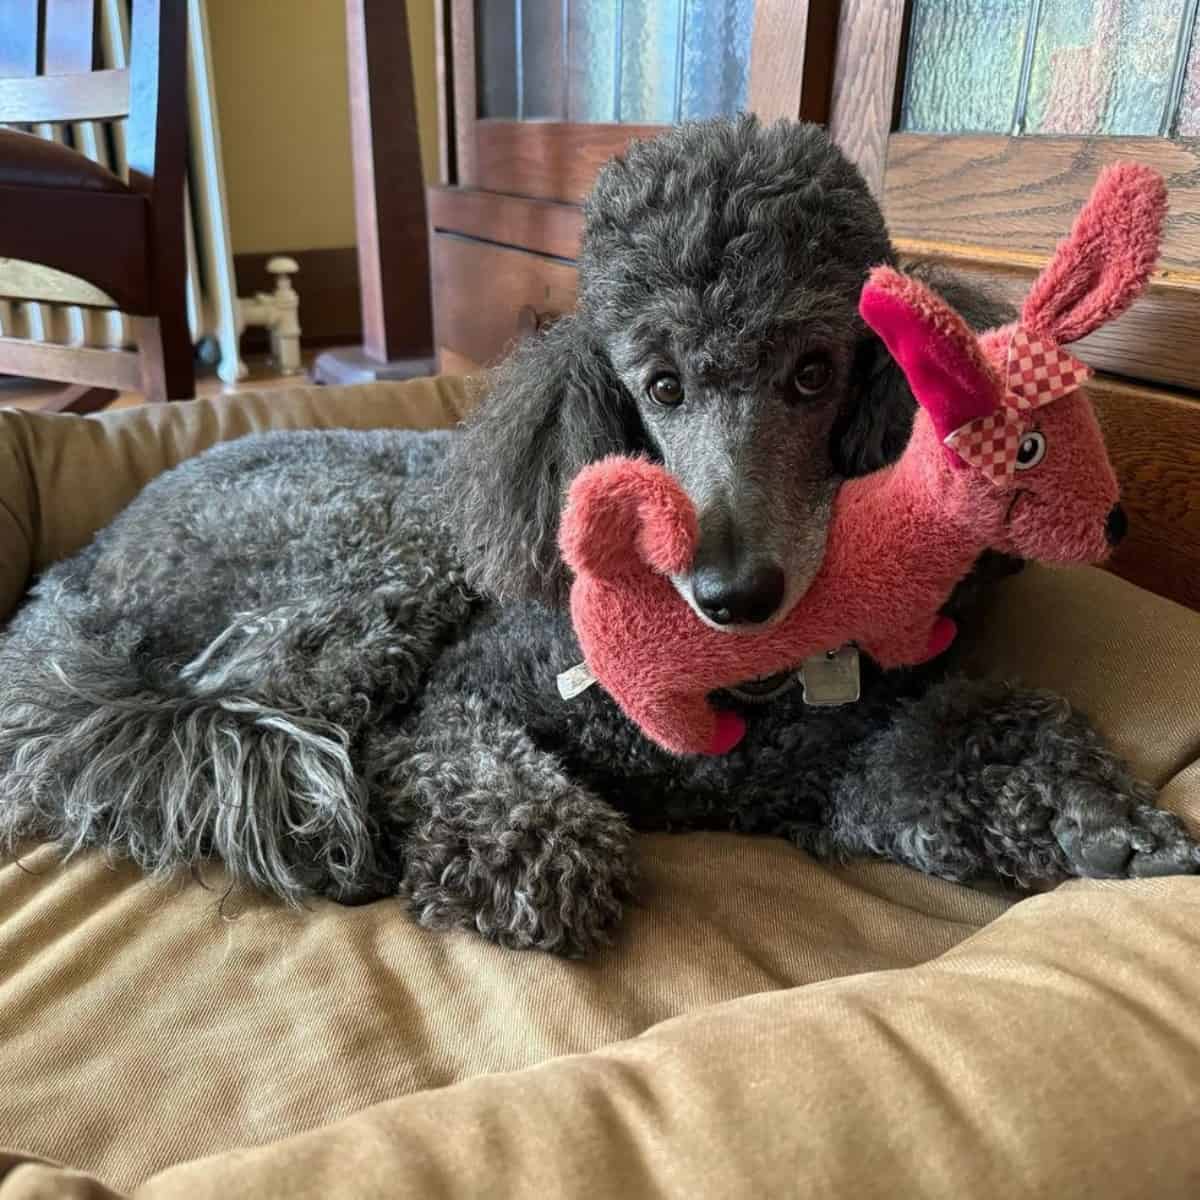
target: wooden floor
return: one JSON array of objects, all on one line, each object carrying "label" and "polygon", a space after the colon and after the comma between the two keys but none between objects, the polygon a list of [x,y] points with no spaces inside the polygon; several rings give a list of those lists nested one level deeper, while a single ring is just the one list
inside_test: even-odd
[{"label": "wooden floor", "polygon": [[[210,368],[198,371],[196,395],[200,397],[249,391],[259,391],[303,385],[308,382],[307,371],[313,356],[306,354],[304,358],[305,373],[285,376],[280,374],[267,358],[247,358],[248,377],[232,385],[223,383]],[[0,408],[38,409],[49,395],[51,397],[62,385],[28,380],[0,377]],[[145,402],[139,393],[122,393],[109,409],[133,407]]]}]

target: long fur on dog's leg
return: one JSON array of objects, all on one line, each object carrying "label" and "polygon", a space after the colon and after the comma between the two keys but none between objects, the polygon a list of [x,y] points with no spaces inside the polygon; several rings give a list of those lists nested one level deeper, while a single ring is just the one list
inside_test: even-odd
[{"label": "long fur on dog's leg", "polygon": [[284,710],[249,696],[178,684],[170,690],[148,678],[130,656],[90,644],[76,630],[58,641],[51,656],[43,656],[17,635],[0,648],[0,669],[7,685],[0,697],[0,845],[10,850],[24,837],[53,838],[69,855],[87,846],[103,846],[125,854],[151,875],[164,876],[180,865],[219,856],[237,880],[274,892],[295,904],[315,891],[352,898],[374,871],[373,834],[349,752],[347,733],[333,724]]}]

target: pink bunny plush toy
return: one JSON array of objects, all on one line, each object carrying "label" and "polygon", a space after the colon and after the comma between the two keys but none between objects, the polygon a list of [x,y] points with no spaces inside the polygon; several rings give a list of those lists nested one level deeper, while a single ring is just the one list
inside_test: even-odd
[{"label": "pink bunny plush toy", "polygon": [[1103,560],[1123,525],[1116,480],[1083,383],[1089,370],[1062,348],[1122,313],[1143,289],[1156,261],[1167,199],[1163,181],[1149,168],[1124,163],[1103,172],[1071,232],[1033,285],[1016,323],[975,336],[956,312],[922,284],[885,266],[873,270],[861,296],[860,313],[903,369],[919,405],[907,450],[893,466],[843,483],[835,499],[823,564],[806,594],[784,617],[749,634],[724,631],[704,623],[683,600],[669,578],[687,570],[696,549],[697,520],[693,505],[674,478],[649,460],[613,457],[585,467],[570,488],[559,537],[565,560],[574,572],[570,611],[589,671],[651,739],[675,753],[725,753],[743,737],[744,721],[737,713],[713,709],[708,693],[797,666],[808,657],[854,641],[883,667],[917,664],[947,649],[956,627],[938,611],[983,550],[989,548],[1048,563],[1091,563]]}]

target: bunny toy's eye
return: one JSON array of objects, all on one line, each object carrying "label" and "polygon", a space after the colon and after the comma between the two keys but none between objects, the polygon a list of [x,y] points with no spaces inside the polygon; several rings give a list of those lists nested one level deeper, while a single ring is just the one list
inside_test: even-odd
[{"label": "bunny toy's eye", "polygon": [[1024,436],[1018,448],[1015,463],[1017,469],[1025,470],[1033,467],[1042,461],[1046,452],[1046,441],[1044,435],[1039,432],[1031,432]]}]

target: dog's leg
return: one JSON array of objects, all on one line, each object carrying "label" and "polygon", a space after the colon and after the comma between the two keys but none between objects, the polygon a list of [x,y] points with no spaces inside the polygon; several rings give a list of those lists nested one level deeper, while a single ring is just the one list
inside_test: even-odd
[{"label": "dog's leg", "polygon": [[523,729],[494,711],[477,696],[450,695],[432,699],[401,736],[373,753],[371,787],[398,860],[399,890],[420,923],[431,928],[468,928],[511,948],[532,948],[578,957],[606,942],[632,892],[634,873],[630,828],[616,810],[567,777],[553,756],[535,746]]},{"label": "dog's leg", "polygon": [[990,683],[951,679],[935,685],[919,699],[902,703],[890,724],[865,743],[851,771],[834,788],[831,827],[835,847],[844,854],[882,854],[932,874],[960,880],[982,875],[999,875],[1027,884],[1076,876],[1117,878],[1198,872],[1200,848],[1175,817],[1153,806],[1154,790],[1136,779],[1087,721],[1056,695]]}]

